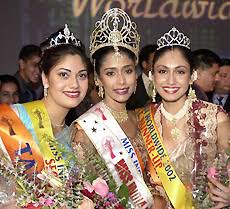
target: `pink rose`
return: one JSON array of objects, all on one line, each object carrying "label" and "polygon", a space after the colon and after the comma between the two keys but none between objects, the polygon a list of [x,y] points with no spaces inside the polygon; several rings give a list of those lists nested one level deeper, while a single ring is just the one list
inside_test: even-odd
[{"label": "pink rose", "polygon": [[208,171],[208,177],[210,177],[216,180],[217,180],[218,176],[218,173],[215,167],[210,167]]},{"label": "pink rose", "polygon": [[83,182],[84,189],[80,191],[82,192],[81,193],[85,196],[86,196],[91,199],[93,199],[93,198],[95,194],[94,187],[89,183],[91,182]]},{"label": "pink rose", "polygon": [[97,177],[97,179],[93,181],[92,185],[94,188],[95,192],[99,195],[104,198],[108,193],[109,192],[109,188],[106,182],[106,181],[99,177],[98,179]]},{"label": "pink rose", "polygon": [[94,187],[89,183],[91,182],[83,182],[84,189],[88,190],[91,194],[94,190]]}]

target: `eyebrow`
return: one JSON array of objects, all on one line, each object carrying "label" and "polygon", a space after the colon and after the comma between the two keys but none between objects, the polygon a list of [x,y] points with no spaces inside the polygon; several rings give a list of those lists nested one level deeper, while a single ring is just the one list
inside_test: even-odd
[{"label": "eyebrow", "polygon": [[[111,70],[117,70],[119,68],[115,67],[107,67],[109,68],[104,68],[104,71]],[[126,65],[121,68],[124,69],[130,67],[134,67],[134,65],[133,65],[129,64],[131,65]]]},{"label": "eyebrow", "polygon": [[[63,70],[67,71],[71,73],[72,71],[69,69],[64,68],[60,68],[59,70]],[[87,73],[87,69],[83,69],[78,72],[79,73],[86,71]]]},{"label": "eyebrow", "polygon": [[[180,66],[177,66],[173,69],[177,69],[182,67],[188,69],[190,69],[188,67],[183,65],[178,65]],[[155,67],[164,67],[168,69],[170,69],[170,68],[164,65],[159,65]]]}]

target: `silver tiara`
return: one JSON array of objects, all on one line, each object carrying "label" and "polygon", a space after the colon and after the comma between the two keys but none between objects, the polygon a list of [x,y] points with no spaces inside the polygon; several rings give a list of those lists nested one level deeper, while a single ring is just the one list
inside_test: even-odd
[{"label": "silver tiara", "polygon": [[96,22],[94,31],[92,33],[90,39],[90,54],[91,58],[94,53],[101,48],[108,46],[113,46],[117,52],[119,46],[126,48],[133,52],[138,60],[140,37],[136,29],[137,27],[135,23],[131,21],[131,20],[127,13],[122,10],[122,9],[117,8],[113,8],[109,10],[103,15],[101,20]]},{"label": "silver tiara", "polygon": [[182,33],[178,31],[174,26],[168,33],[166,33],[160,38],[157,41],[158,48],[156,49],[158,50],[164,47],[171,46],[182,46],[187,48],[190,49],[190,39]]},{"label": "silver tiara", "polygon": [[61,30],[59,33],[56,37],[52,38],[51,38],[49,47],[48,48],[54,47],[58,45],[67,44],[73,44],[79,47],[81,47],[81,43],[80,40],[76,39],[73,34],[74,33],[71,33],[69,29],[67,24],[65,24],[65,27],[62,32]]}]

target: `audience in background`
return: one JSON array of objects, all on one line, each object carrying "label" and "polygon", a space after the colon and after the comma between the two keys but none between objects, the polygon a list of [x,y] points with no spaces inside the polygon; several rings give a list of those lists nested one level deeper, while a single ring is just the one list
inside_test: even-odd
[{"label": "audience in background", "polygon": [[209,92],[213,91],[214,89],[215,83],[218,79],[218,75],[220,64],[220,59],[218,55],[212,51],[207,49],[200,49],[193,51],[194,64],[194,68],[197,72],[197,80],[194,82],[193,87],[196,93],[198,99],[206,101],[209,101],[207,94]]},{"label": "audience in background", "polygon": [[210,93],[210,101],[216,104],[223,106],[224,109],[230,114],[230,74],[230,59],[222,59],[221,61],[221,65],[219,73],[219,78],[215,86],[214,93],[213,91],[211,95]]},{"label": "audience in background", "polygon": [[5,74],[6,75],[0,75],[0,104],[4,103],[11,104],[18,103],[19,101],[19,94],[20,90],[18,81],[17,80],[14,76]]},{"label": "audience in background", "polygon": [[141,69],[142,73],[138,76],[136,90],[129,99],[127,103],[127,109],[133,110],[144,106],[149,102],[151,101],[153,87],[152,83],[149,78],[149,74],[152,70],[152,64],[154,56],[154,54],[157,48],[157,45],[145,45],[141,50],[139,56],[139,65]]},{"label": "audience in background", "polygon": [[19,66],[19,68],[15,75],[19,83],[20,87],[20,95],[19,99],[20,103],[28,102],[31,101],[36,100],[41,98],[43,94],[43,88],[41,82],[41,73],[39,69],[39,64],[41,57],[41,48],[35,45],[26,45],[20,50],[18,62]]}]

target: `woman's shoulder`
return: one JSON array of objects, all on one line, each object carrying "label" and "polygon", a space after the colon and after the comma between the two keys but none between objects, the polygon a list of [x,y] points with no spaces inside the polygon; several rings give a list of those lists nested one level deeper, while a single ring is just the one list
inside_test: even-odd
[{"label": "woman's shoulder", "polygon": [[226,113],[222,106],[214,104],[214,103],[209,102],[197,99],[192,101],[192,105],[193,109],[198,110],[202,110],[203,108],[208,109],[212,111],[217,114],[221,113],[222,116],[222,114],[225,115]]}]

